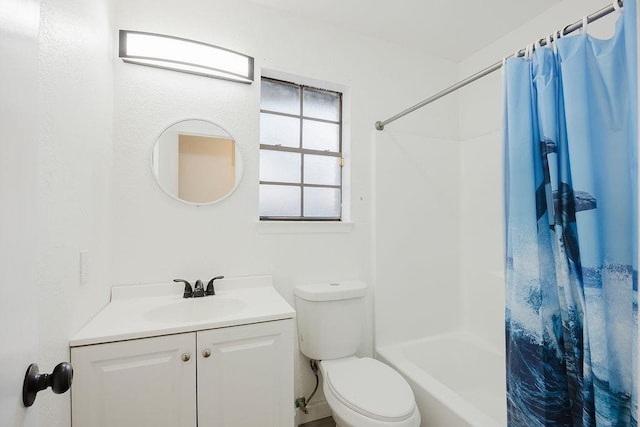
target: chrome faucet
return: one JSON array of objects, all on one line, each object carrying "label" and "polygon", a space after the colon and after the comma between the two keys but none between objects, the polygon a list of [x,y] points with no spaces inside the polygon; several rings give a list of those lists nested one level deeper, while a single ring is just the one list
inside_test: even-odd
[{"label": "chrome faucet", "polygon": [[184,283],[184,287],[183,298],[197,298],[211,295],[215,295],[214,282],[216,280],[225,278],[223,276],[216,276],[209,281],[205,290],[203,283],[200,279],[196,280],[194,289],[191,285],[187,280],[181,279],[174,279],[173,281],[177,283]]}]

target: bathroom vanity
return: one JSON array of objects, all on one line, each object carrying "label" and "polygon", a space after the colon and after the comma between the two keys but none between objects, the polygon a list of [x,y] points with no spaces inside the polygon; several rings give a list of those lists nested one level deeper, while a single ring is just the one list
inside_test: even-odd
[{"label": "bathroom vanity", "polygon": [[294,426],[293,391],[293,326],[295,311],[273,288],[270,276],[217,280],[216,296],[182,299],[182,288],[175,284],[130,286],[113,288],[111,302],[88,324],[71,339],[71,360],[75,372],[72,390],[72,423],[73,427],[180,426],[234,427],[251,426]]}]

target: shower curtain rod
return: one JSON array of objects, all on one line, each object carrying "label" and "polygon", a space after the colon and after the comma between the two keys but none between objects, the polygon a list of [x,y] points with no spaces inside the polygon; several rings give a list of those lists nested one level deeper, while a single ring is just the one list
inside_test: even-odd
[{"label": "shower curtain rod", "polygon": [[[494,64],[443,90],[413,106],[383,121],[377,121],[374,126],[378,131],[382,131],[386,125],[447,95],[501,68],[503,64],[503,59]],[[595,21],[613,12],[616,7],[612,4],[587,16],[587,24]],[[563,28],[560,32],[563,37],[583,27],[583,19]],[[507,56],[505,59],[517,56],[524,56],[526,48],[524,48],[511,55]],[[537,42],[543,47],[547,44],[546,37]],[[623,0],[617,0],[619,6],[623,7]]]}]

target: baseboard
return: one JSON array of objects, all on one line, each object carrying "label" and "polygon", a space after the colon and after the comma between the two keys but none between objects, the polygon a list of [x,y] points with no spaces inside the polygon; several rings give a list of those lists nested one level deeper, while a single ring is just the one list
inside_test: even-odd
[{"label": "baseboard", "polygon": [[328,417],[332,415],[330,407],[326,401],[322,401],[315,403],[312,403],[307,406],[307,414],[306,414],[300,410],[296,410],[296,425],[302,424]]}]

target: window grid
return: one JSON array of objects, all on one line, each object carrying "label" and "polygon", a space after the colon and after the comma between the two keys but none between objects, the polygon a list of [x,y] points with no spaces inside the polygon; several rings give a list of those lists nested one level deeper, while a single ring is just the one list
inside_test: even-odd
[{"label": "window grid", "polygon": [[[274,185],[300,188],[300,216],[260,216],[260,220],[301,221],[341,221],[342,209],[340,205],[338,216],[332,217],[305,216],[304,206],[305,188],[323,188],[338,189],[342,198],[342,169],[343,165],[342,152],[342,93],[333,91],[264,77],[261,79],[281,84],[295,86],[298,90],[300,114],[285,113],[261,108],[260,113],[299,119],[299,128],[298,147],[283,146],[279,144],[273,145],[260,143],[260,150],[266,150],[297,153],[301,155],[300,169],[301,168],[300,182],[259,181],[260,185]],[[305,155],[315,155],[331,157],[335,157],[341,168],[339,185],[305,183]],[[304,148],[304,120],[338,125],[338,151],[322,150]],[[304,111],[304,94],[307,89],[327,92],[337,95],[338,101],[338,120],[331,120],[305,116]]]}]

